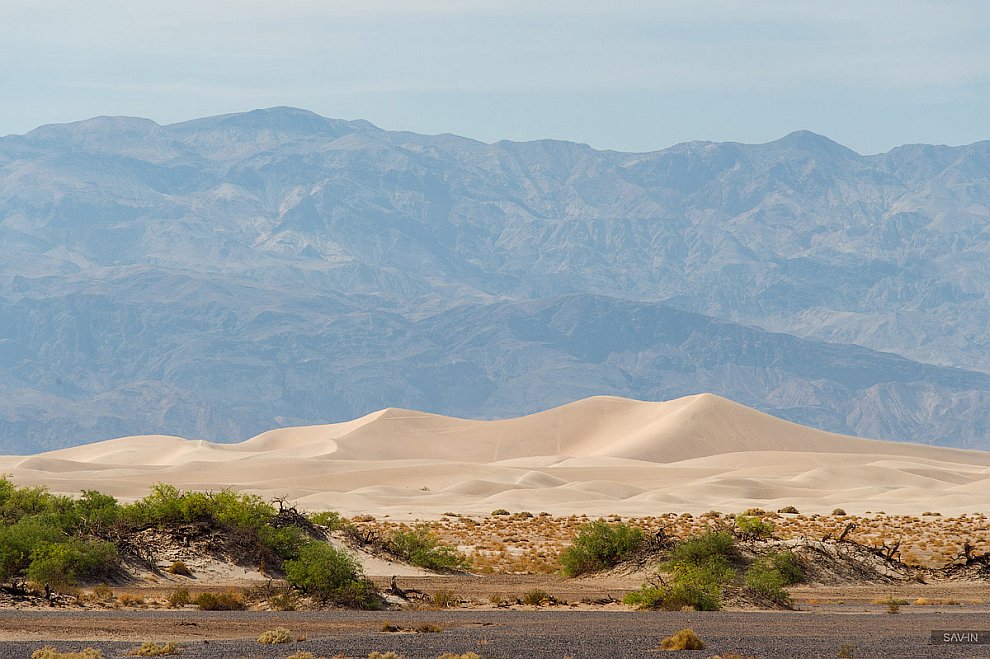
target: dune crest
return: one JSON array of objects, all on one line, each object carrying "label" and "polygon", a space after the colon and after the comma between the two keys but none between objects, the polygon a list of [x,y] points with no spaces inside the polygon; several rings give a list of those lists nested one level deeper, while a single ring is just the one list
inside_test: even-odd
[{"label": "dune crest", "polygon": [[775,507],[795,505],[810,512],[826,512],[839,505],[854,513],[867,510],[912,513],[933,509],[948,513],[990,510],[990,453],[871,440],[833,434],[787,422],[712,394],[701,394],[664,402],[646,402],[610,397],[593,397],[523,417],[489,421],[467,420],[393,407],[342,423],[271,430],[235,445],[163,436],[126,437],[30,456],[0,456],[0,469],[22,484],[43,484],[60,493],[98,488],[125,499],[143,496],[152,482],[169,482],[184,488],[214,490],[229,487],[268,496],[289,496],[306,508],[430,517],[449,510],[485,514],[498,507],[568,513],[643,515],[672,511],[737,510],[752,506]]}]

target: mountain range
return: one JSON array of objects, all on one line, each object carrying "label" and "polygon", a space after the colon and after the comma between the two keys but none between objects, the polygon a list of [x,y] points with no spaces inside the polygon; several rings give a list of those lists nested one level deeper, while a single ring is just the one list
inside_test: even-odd
[{"label": "mountain range", "polygon": [[620,153],[562,141],[480,143],[463,137],[386,131],[363,121],[338,121],[293,108],[274,108],[162,126],[143,118],[103,117],[0,138],[0,453],[28,453],[126,435],[158,433],[233,442],[275,427],[351,419],[388,406],[473,418],[513,417],[601,393],[654,401],[710,391],[783,418],[834,432],[947,446],[990,448],[990,141],[959,147],[912,145],[865,157],[813,132],[797,132],[765,145],[693,142],[650,153]]}]

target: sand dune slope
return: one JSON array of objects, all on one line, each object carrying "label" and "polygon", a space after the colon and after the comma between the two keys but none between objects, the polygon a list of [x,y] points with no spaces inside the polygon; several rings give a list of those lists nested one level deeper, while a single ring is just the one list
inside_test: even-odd
[{"label": "sand dune slope", "polygon": [[54,491],[72,493],[95,487],[126,499],[143,496],[153,482],[170,482],[184,488],[217,489],[228,487],[266,495],[288,496],[307,508],[431,518],[444,512],[487,513],[496,508],[571,513],[638,515],[794,505],[809,512],[827,512],[838,505],[850,512],[990,512],[990,453],[861,439],[829,433],[789,423],[708,393],[659,403],[604,397],[590,398],[525,417],[493,421],[474,421],[390,408],[344,423],[273,430],[235,445],[160,436],[127,437],[31,456],[0,456],[0,469],[22,484],[44,484]]}]

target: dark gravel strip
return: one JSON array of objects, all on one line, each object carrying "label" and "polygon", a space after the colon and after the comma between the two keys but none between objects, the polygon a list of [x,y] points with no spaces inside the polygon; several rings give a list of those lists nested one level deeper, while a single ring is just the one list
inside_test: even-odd
[{"label": "dark gravel strip", "polygon": [[[929,632],[934,629],[990,630],[990,617],[985,613],[933,613],[873,614],[721,612],[459,611],[344,612],[222,613],[141,611],[53,613],[37,611],[0,613],[0,629],[31,629],[33,621],[74,618],[101,630],[113,630],[116,622],[130,627],[147,621],[147,640],[160,640],[175,636],[179,622],[191,623],[222,637],[225,625],[247,620],[305,630],[308,640],[276,646],[263,646],[251,639],[183,642],[183,657],[223,658],[252,657],[281,659],[302,649],[327,658],[342,653],[350,657],[366,657],[371,651],[396,651],[408,659],[433,658],[444,652],[476,652],[486,658],[620,658],[668,656],[657,649],[660,638],[684,627],[692,627],[707,644],[706,650],[669,656],[708,657],[732,651],[757,657],[795,659],[837,656],[840,646],[850,644],[855,658],[911,659],[917,657],[990,657],[990,646],[929,646]],[[86,646],[101,648],[106,657],[122,657],[136,642],[89,642],[52,640],[48,642],[62,650],[77,650]],[[0,659],[30,657],[31,651],[45,644],[41,641],[0,641]],[[444,628],[440,633],[384,633],[379,630],[384,620],[406,628],[429,622]]]}]

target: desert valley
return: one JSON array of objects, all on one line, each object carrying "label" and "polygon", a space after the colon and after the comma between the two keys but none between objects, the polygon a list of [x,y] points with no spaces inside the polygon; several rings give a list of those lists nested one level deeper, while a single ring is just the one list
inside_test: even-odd
[{"label": "desert valley", "polygon": [[142,656],[217,659],[889,659],[990,657],[990,58],[990,4],[984,0],[705,1],[477,0],[140,0],[1,0],[0,5],[0,547],[0,659],[122,659]]},{"label": "desert valley", "polygon": [[[407,656],[517,657],[538,633],[544,640],[526,656],[644,656],[661,639],[656,630],[689,626],[727,657],[834,656],[829,654],[930,656],[928,631],[905,621],[921,615],[964,626],[990,613],[990,522],[985,494],[990,476],[988,453],[841,436],[786,422],[709,393],[661,403],[598,396],[513,420],[475,421],[389,408],[349,422],[273,430],[240,443],[222,444],[164,436],[126,437],[29,456],[2,456],[0,469],[25,492],[35,485],[66,496],[97,490],[140,509],[186,499],[182,491],[244,495],[271,511],[263,527],[292,527],[350,555],[363,578],[383,595],[379,613],[347,612],[343,600],[321,599],[293,580],[291,562],[232,541],[242,532],[220,512],[112,525],[95,536],[115,539],[120,567],[43,594],[24,581],[4,588],[0,628],[15,655],[55,639],[110,653],[157,650],[204,656],[358,656],[394,652]],[[716,599],[672,601],[679,547],[722,540],[727,577],[715,587]],[[636,541],[607,560],[576,569],[567,557],[595,527],[637,533]],[[824,620],[853,640],[891,613],[904,613],[869,645],[808,636]],[[760,566],[784,556],[795,563],[795,580],[754,586]],[[772,626],[756,635],[745,632],[753,615],[767,616]],[[591,642],[576,629],[612,620]],[[405,550],[411,541],[437,554],[428,559]],[[257,642],[274,629],[286,645]],[[545,624],[559,629],[560,636],[547,645]],[[7,494],[8,512],[18,494]],[[716,608],[723,613],[685,612]]]}]

